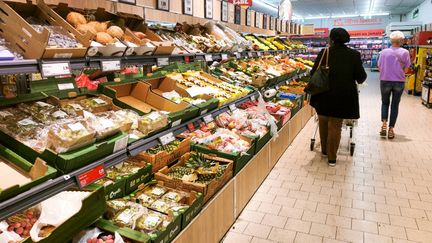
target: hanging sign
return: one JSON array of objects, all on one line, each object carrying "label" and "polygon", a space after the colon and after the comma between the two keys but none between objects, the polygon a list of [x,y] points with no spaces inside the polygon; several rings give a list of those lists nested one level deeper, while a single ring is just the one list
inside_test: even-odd
[{"label": "hanging sign", "polygon": [[248,7],[252,6],[252,0],[228,0],[229,2],[234,4],[235,5],[243,6]]}]

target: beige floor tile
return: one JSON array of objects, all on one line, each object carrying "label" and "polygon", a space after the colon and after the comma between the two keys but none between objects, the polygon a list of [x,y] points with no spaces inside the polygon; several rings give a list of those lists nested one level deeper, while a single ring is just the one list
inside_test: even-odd
[{"label": "beige floor tile", "polygon": [[248,243],[252,240],[252,236],[244,235],[239,233],[233,232],[228,232],[223,241],[223,243]]},{"label": "beige floor tile", "polygon": [[417,219],[416,222],[417,220],[417,225],[419,230],[425,231],[432,232],[432,221],[427,220]]},{"label": "beige floor tile", "polygon": [[425,210],[416,209],[406,208],[400,207],[402,216],[406,217],[422,219],[427,219],[427,216]]},{"label": "beige floor tile", "polygon": [[304,200],[297,199],[295,203],[294,208],[306,210],[312,211],[316,211],[317,206],[317,202],[315,202]]},{"label": "beige floor tile", "polygon": [[340,206],[328,204],[326,203],[318,203],[318,205],[316,211],[318,212],[330,214],[337,215],[339,215],[340,211]]},{"label": "beige floor tile", "polygon": [[310,235],[302,233],[297,233],[297,235],[294,242],[297,243],[313,243],[322,242],[323,238],[318,236]]},{"label": "beige floor tile", "polygon": [[252,200],[250,200],[245,208],[245,210],[256,211],[259,207],[261,203],[260,201]]},{"label": "beige floor tile", "polygon": [[400,210],[398,206],[388,205],[389,204],[376,203],[376,212],[382,213],[386,213],[392,215],[400,215]]},{"label": "beige floor tile", "polygon": [[262,220],[265,214],[260,212],[251,211],[247,210],[244,210],[239,217],[240,220],[242,220],[256,223],[260,223]]},{"label": "beige floor tile", "polygon": [[432,232],[417,230],[410,229],[406,229],[408,240],[416,241],[420,242],[429,243],[432,238]]},{"label": "beige floor tile", "polygon": [[340,212],[340,216],[352,218],[359,219],[363,219],[364,217],[364,210],[360,209],[356,209],[352,208],[341,207]]},{"label": "beige floor tile", "polygon": [[389,237],[381,235],[373,234],[369,233],[365,233],[365,238],[364,242],[367,243],[391,243],[393,242],[391,237]]},{"label": "beige floor tile", "polygon": [[294,199],[284,196],[276,196],[276,198],[274,200],[273,204],[278,205],[290,207],[293,207],[296,201],[296,199]]},{"label": "beige floor tile", "polygon": [[338,226],[337,230],[337,234],[336,239],[356,243],[363,243],[363,232],[351,230],[349,229],[339,228]]},{"label": "beige floor tile", "polygon": [[259,207],[257,210],[258,212],[262,212],[262,213],[278,215],[282,206],[274,204],[268,203],[263,202]]},{"label": "beige floor tile", "polygon": [[[400,226],[408,228],[417,229],[417,224],[415,219],[406,217],[392,215],[388,215],[390,216],[390,223],[391,225]],[[429,222],[428,220],[427,222]]]},{"label": "beige floor tile", "polygon": [[310,230],[310,234],[320,236],[327,238],[335,238],[336,236],[336,226],[331,226],[323,224],[314,223],[313,222]]},{"label": "beige floor tile", "polygon": [[285,230],[287,229],[272,228],[272,229],[269,236],[268,237],[269,240],[277,241],[278,242],[289,243],[294,242],[294,240],[296,236],[296,232],[295,231]]},{"label": "beige floor tile", "polygon": [[297,219],[301,219],[304,212],[304,210],[288,207],[283,206],[279,213],[279,216],[283,216]]},{"label": "beige floor tile", "polygon": [[327,214],[323,213],[321,213],[305,210],[303,214],[302,219],[303,220],[311,222],[320,223],[324,224],[326,221]]},{"label": "beige floor tile", "polygon": [[271,230],[271,228],[272,227],[259,224],[253,223],[249,223],[245,229],[243,233],[244,234],[261,238],[267,238]]},{"label": "beige floor tile", "polygon": [[372,221],[380,223],[385,223],[389,224],[390,223],[389,216],[388,214],[372,212],[370,211],[365,211],[365,220]]},{"label": "beige floor tile", "polygon": [[350,229],[351,227],[352,219],[350,218],[333,215],[329,214],[327,217],[326,224],[329,225],[337,226],[339,227],[346,228]]},{"label": "beige floor tile", "polygon": [[287,223],[286,221],[285,229],[286,229],[299,232],[308,233],[309,233],[311,226],[312,223],[308,221],[305,221],[297,219],[292,218],[288,218]]},{"label": "beige floor tile", "polygon": [[403,239],[407,239],[406,235],[405,228],[398,226],[389,225],[385,224],[379,224],[378,227],[379,235],[381,235],[398,238]]},{"label": "beige floor tile", "polygon": [[246,221],[243,220],[239,219],[238,219],[231,227],[230,231],[240,233],[242,233],[248,224],[250,222]]},{"label": "beige floor tile", "polygon": [[263,219],[261,223],[261,224],[271,226],[280,228],[284,228],[285,224],[288,219],[287,217],[272,215],[274,214],[266,214]]},{"label": "beige floor tile", "polygon": [[353,200],[353,208],[357,209],[361,209],[370,211],[374,211],[376,210],[375,205],[375,203],[373,202],[364,201],[360,200]]},{"label": "beige floor tile", "polygon": [[267,239],[257,238],[258,237],[253,237],[251,243],[277,243],[276,241],[272,241]]},{"label": "beige floor tile", "polygon": [[378,224],[377,222],[362,220],[353,219],[352,222],[352,229],[358,231],[368,232],[371,233],[378,234]]}]

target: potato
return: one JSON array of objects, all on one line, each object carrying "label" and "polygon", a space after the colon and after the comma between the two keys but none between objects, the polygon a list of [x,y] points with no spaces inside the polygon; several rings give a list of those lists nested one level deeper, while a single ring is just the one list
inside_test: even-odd
[{"label": "potato", "polygon": [[81,24],[86,24],[87,22],[86,18],[81,14],[76,12],[71,12],[67,15],[66,20],[68,22],[75,27],[76,27]]}]

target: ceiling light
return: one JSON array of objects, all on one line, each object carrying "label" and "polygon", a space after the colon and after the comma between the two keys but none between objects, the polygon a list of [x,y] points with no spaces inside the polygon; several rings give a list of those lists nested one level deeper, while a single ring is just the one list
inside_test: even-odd
[{"label": "ceiling light", "polygon": [[391,14],[387,12],[388,13],[377,13],[363,14],[359,15],[362,17],[377,16],[387,16]]},{"label": "ceiling light", "polygon": [[305,17],[303,18],[307,20],[316,19],[320,19],[331,18],[331,16],[307,16],[309,17]]}]

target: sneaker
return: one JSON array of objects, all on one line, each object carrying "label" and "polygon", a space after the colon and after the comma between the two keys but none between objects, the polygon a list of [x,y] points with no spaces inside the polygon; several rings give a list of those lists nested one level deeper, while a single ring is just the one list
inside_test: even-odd
[{"label": "sneaker", "polygon": [[336,160],[329,160],[328,162],[329,166],[333,167],[336,166]]}]

